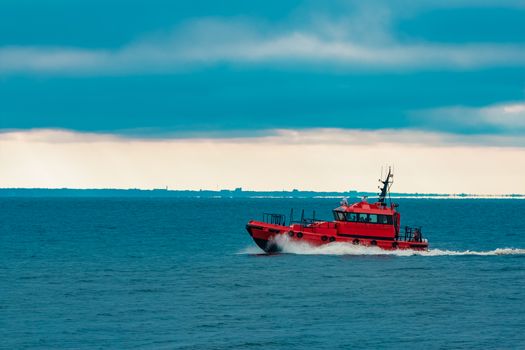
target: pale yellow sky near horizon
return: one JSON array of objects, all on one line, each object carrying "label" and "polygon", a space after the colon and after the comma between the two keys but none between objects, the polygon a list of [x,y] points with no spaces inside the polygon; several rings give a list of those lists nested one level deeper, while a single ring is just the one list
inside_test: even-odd
[{"label": "pale yellow sky near horizon", "polygon": [[408,131],[345,131],[337,129],[318,129],[305,131],[279,130],[269,136],[246,138],[187,139],[182,138],[160,139],[140,139],[57,130],[12,131],[0,134],[0,188],[23,188],[128,188],[213,189],[242,187],[247,190],[309,190],[344,191],[349,190],[376,191],[381,165],[392,164],[396,167],[393,192],[502,194],[525,193],[525,147],[501,147],[491,140],[485,146],[447,135]]}]

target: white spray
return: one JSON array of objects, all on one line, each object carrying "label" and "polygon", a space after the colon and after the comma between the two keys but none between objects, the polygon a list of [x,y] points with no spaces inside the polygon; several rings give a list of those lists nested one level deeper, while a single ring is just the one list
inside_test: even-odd
[{"label": "white spray", "polygon": [[[488,251],[461,251],[434,249],[430,249],[427,251],[403,250],[386,250],[376,247],[369,247],[347,243],[335,242],[318,246],[314,246],[304,242],[299,242],[295,240],[291,240],[288,236],[280,235],[275,238],[275,242],[281,249],[283,253],[303,255],[383,255],[406,256],[463,256],[467,255],[484,256],[511,255],[525,255],[525,249],[507,248],[499,248]],[[260,254],[264,252],[256,247],[252,246],[240,252],[240,254]]]}]

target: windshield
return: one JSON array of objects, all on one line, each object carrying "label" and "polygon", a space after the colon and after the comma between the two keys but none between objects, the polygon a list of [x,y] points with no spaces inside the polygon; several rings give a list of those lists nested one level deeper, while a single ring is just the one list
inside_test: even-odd
[{"label": "windshield", "polygon": [[357,214],[355,213],[346,213],[346,220],[352,222],[354,222],[358,221],[357,216]]},{"label": "windshield", "polygon": [[355,222],[377,224],[384,224],[393,225],[393,220],[392,215],[377,214],[357,213],[348,212],[334,211],[335,220],[340,221]]},{"label": "windshield", "polygon": [[345,221],[345,213],[341,211],[333,211],[334,217],[335,220],[338,221]]}]

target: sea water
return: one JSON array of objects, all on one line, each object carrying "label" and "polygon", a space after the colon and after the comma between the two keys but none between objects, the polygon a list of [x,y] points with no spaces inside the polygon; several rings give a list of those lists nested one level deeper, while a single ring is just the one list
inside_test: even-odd
[{"label": "sea water", "polygon": [[339,205],[337,199],[160,199],[5,198],[0,200],[0,347],[4,349],[356,349],[364,348],[385,349],[525,349],[525,200],[453,200],[409,199],[399,200],[402,224],[421,225],[424,237],[430,241],[430,252],[389,252],[337,243],[318,248],[282,241],[286,254],[264,255],[254,244],[244,227],[248,219],[260,219],[262,211],[289,214],[289,208],[315,210],[317,217],[331,218],[331,209]]}]

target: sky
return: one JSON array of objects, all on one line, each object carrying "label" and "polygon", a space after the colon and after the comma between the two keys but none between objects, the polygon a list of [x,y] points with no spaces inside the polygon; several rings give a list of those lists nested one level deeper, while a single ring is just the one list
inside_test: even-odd
[{"label": "sky", "polygon": [[412,1],[207,1],[178,2],[157,0],[139,1],[2,0],[0,8],[0,187],[142,188],[209,189],[241,187],[254,190],[375,190],[382,165],[395,165],[395,192],[504,194],[525,192],[525,1],[498,0]]}]

